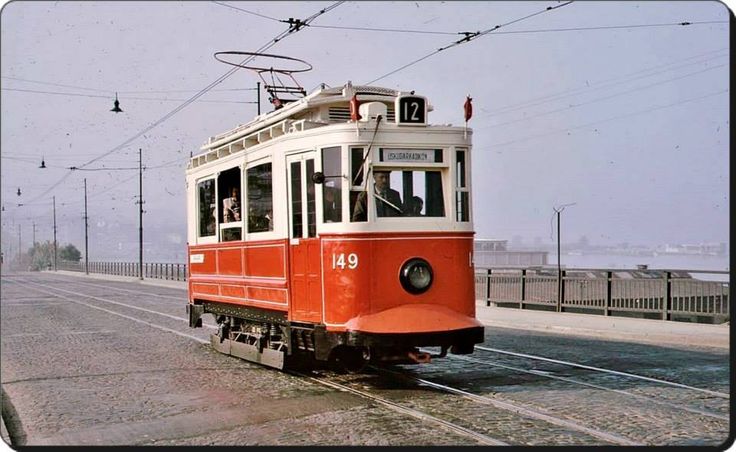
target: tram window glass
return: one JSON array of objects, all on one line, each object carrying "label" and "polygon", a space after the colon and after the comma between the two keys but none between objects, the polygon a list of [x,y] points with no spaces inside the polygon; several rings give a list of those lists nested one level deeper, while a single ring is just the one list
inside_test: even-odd
[{"label": "tram window glass", "polygon": [[241,220],[241,205],[240,188],[241,170],[238,166],[220,173],[218,177],[218,194],[219,194],[221,210],[219,216],[220,223],[236,222]]},{"label": "tram window glass", "polygon": [[271,231],[273,230],[273,220],[272,183],[272,163],[266,163],[247,169],[247,176],[248,204],[248,233]]},{"label": "tram window glass", "polygon": [[363,168],[364,148],[351,148],[350,153],[350,165],[351,169],[350,178],[350,191],[349,195],[351,219],[352,222],[363,222],[367,221],[367,211],[365,207],[366,192],[363,186],[364,174]]},{"label": "tram window glass", "polygon": [[323,185],[323,222],[327,223],[338,222],[342,222],[342,172],[341,147],[330,147],[322,150],[322,171],[325,176],[325,181]]},{"label": "tram window glass", "polygon": [[[377,216],[444,217],[445,214],[441,172],[437,170],[433,171],[415,170],[404,170],[402,171],[391,171],[390,176],[390,188],[399,194],[400,198],[395,204],[401,209],[401,214],[393,207],[385,208],[385,203],[376,197],[375,201]],[[390,195],[395,199],[396,195]]]},{"label": "tram window glass", "polygon": [[214,236],[216,233],[216,215],[215,186],[214,179],[211,179],[197,183],[198,201],[199,227],[199,237],[205,237]]},{"label": "tram window glass", "polygon": [[456,176],[455,198],[456,208],[456,221],[461,222],[466,222],[470,221],[469,202],[469,195],[467,179],[467,151],[463,149],[456,150],[456,164],[455,168]]},{"label": "tram window glass", "polygon": [[291,180],[291,194],[292,198],[291,202],[292,222],[292,237],[297,238],[302,237],[303,225],[302,212],[301,177],[301,162],[295,161],[290,164]]},{"label": "tram window glass", "polygon": [[306,172],[307,194],[307,227],[308,237],[316,237],[316,207],[315,184],[312,177],[315,172],[315,168],[314,159],[308,159],[306,162]]}]

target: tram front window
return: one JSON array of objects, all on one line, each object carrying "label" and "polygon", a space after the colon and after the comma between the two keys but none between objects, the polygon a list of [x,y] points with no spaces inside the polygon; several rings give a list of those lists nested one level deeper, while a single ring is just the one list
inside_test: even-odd
[{"label": "tram front window", "polygon": [[368,196],[365,191],[359,192],[356,197],[351,196],[352,221],[366,221],[367,208],[373,209],[377,218],[390,217],[444,217],[445,213],[441,171],[421,170],[393,170],[373,169],[373,199],[367,200]]}]

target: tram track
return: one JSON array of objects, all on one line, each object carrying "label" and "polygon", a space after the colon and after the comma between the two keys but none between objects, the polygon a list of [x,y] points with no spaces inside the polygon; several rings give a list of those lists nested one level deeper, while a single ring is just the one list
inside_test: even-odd
[{"label": "tram track", "polygon": [[[383,372],[391,372],[396,376],[411,380],[418,385],[432,388],[481,404],[510,412],[516,415],[536,420],[591,436],[608,443],[622,445],[640,445],[644,443],[634,441],[624,436],[590,427],[579,422],[550,414],[545,408],[529,406],[521,403],[473,393],[429,380],[382,369]],[[205,344],[210,341],[153,322],[144,320],[71,297],[87,298],[98,303],[107,303],[115,306],[134,310],[180,322],[187,323],[186,318],[109,299],[104,297],[82,293],[32,281],[28,278],[10,279],[3,277],[5,281],[31,288],[45,294],[131,320],[135,322]],[[372,393],[364,388],[360,389],[333,380],[301,374],[296,374],[316,383],[359,396],[397,412],[463,435],[485,445],[508,445],[509,443],[418,409],[410,407]],[[550,374],[542,371],[529,370],[476,358],[457,355],[448,355],[449,358],[502,368],[515,372],[521,372],[611,392],[649,402],[675,410],[679,410],[720,420],[730,420],[727,415],[671,403],[645,396]],[[476,346],[477,350],[528,359],[537,359],[560,365],[568,365],[594,371],[598,371],[638,380],[665,384],[682,389],[691,389],[707,394],[711,397],[729,398],[728,394],[673,382],[629,373],[558,360],[485,347]],[[143,295],[152,295],[146,292],[122,289],[121,292],[137,293]],[[108,288],[94,284],[88,284],[94,287]],[[210,328],[217,328],[211,325],[204,325]]]},{"label": "tram track", "polygon": [[487,365],[502,368],[509,370],[543,377],[555,380],[562,381],[576,385],[588,387],[599,390],[606,391],[641,400],[641,401],[668,407],[668,408],[685,411],[704,416],[722,420],[729,421],[730,416],[707,410],[672,403],[651,397],[611,388],[596,384],[582,381],[571,378],[552,375],[547,372],[525,369],[513,366],[486,361],[470,357],[460,356],[452,356],[453,359],[459,359],[464,361]]},{"label": "tram track", "polygon": [[699,392],[715,397],[730,399],[730,395],[722,392],[696,387],[666,380],[649,377],[626,372],[619,371],[597,367],[539,356],[509,351],[481,346],[476,345],[474,349],[484,351],[541,361],[573,367],[630,378],[666,385]]}]

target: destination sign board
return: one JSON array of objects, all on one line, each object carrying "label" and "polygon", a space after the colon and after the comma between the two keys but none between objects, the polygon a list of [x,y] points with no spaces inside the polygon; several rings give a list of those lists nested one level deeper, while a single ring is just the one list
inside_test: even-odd
[{"label": "destination sign board", "polygon": [[438,163],[442,162],[442,155],[441,150],[435,149],[407,149],[393,148],[395,149],[381,148],[379,154],[379,161],[388,163],[392,162],[407,163]]}]

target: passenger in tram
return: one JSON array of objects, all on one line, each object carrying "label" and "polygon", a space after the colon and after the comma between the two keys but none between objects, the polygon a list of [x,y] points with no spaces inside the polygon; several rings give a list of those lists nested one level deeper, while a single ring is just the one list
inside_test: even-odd
[{"label": "passenger in tram", "polygon": [[339,189],[331,186],[326,183],[323,189],[323,199],[324,221],[325,223],[338,222],[342,222],[341,207],[341,194]]},{"label": "passenger in tram", "polygon": [[[401,199],[399,192],[390,188],[389,184],[390,180],[390,171],[381,170],[373,172],[374,184],[374,196],[376,199],[376,211],[378,217],[395,216],[400,216],[404,213]],[[365,191],[359,194],[353,212],[352,221],[366,221],[366,199],[367,195]]]},{"label": "passenger in tram", "polygon": [[423,216],[421,213],[424,204],[422,198],[418,196],[413,196],[408,203],[408,208],[406,214],[408,216]]},{"label": "passenger in tram", "polygon": [[231,196],[227,198],[223,199],[223,221],[225,222],[240,221],[240,211],[239,190],[236,186],[231,189]]}]

